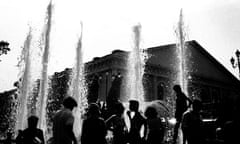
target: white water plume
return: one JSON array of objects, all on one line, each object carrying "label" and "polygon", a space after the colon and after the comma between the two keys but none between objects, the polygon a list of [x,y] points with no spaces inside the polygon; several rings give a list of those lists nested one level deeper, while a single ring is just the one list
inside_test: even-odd
[{"label": "white water plume", "polygon": [[51,23],[52,21],[52,10],[53,8],[52,1],[48,4],[47,11],[46,19],[45,17],[46,22],[44,26],[43,38],[44,40],[44,46],[42,60],[42,68],[40,82],[40,89],[38,103],[39,103],[38,112],[39,117],[40,115],[39,122],[39,127],[44,130],[47,130],[46,113],[47,98],[48,92],[48,64],[49,60],[50,42]]},{"label": "white water plume", "polygon": [[81,22],[81,34],[78,41],[76,49],[76,52],[75,65],[72,72],[69,89],[69,95],[73,97],[77,100],[78,106],[73,112],[75,118],[74,123],[74,132],[77,138],[80,138],[81,130],[82,119],[82,115],[85,113],[85,109],[87,106],[87,89],[85,80],[84,65],[83,61],[82,44],[82,36],[83,26]]},{"label": "white water plume", "polygon": [[16,120],[16,127],[15,129],[16,131],[20,129],[25,129],[27,125],[26,120],[27,122],[28,112],[27,110],[28,100],[31,90],[31,67],[31,61],[30,54],[32,38],[32,31],[30,26],[29,31],[29,32],[24,43],[24,47],[23,47],[20,59],[18,63],[18,67],[20,68],[20,76],[19,87],[18,91],[19,91],[18,99],[17,103],[18,103],[17,113]]}]

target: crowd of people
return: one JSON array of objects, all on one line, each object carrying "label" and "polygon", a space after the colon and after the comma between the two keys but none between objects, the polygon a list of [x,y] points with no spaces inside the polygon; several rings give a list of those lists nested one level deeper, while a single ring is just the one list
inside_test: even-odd
[{"label": "crowd of people", "polygon": [[[54,117],[52,130],[53,134],[51,142],[53,144],[76,144],[79,142],[82,144],[105,144],[109,143],[114,144],[161,144],[165,143],[164,139],[165,135],[165,127],[157,112],[156,108],[152,106],[148,106],[142,114],[139,110],[139,102],[136,100],[129,100],[129,107],[126,113],[130,123],[130,127],[128,129],[124,117],[125,106],[119,101],[111,105],[111,113],[106,114],[102,106],[97,103],[93,103],[89,104],[84,117],[80,139],[77,139],[73,131],[74,117],[72,111],[77,104],[73,97],[66,97],[63,101],[63,108],[56,113]],[[175,117],[176,121],[173,132],[173,139],[171,143],[174,144],[178,143],[179,134],[179,130],[182,129],[182,136],[183,144],[204,144],[203,129],[203,121],[201,115],[202,102],[198,99],[191,100],[183,93],[179,85],[175,85],[173,89],[176,95]],[[44,144],[45,142],[42,130],[37,128],[38,117],[34,116],[30,116],[28,119],[28,128],[22,131],[20,131],[16,139],[16,144]],[[236,133],[233,134],[233,130],[237,130],[239,127],[239,118],[237,115],[235,120],[226,124],[223,140],[227,144],[231,144],[234,136],[238,137]],[[112,137],[111,142],[106,138],[109,130],[112,132]],[[143,127],[143,134],[140,133]]]}]

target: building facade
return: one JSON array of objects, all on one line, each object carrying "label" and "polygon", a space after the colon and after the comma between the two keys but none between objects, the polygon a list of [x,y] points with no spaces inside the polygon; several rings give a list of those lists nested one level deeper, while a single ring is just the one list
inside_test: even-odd
[{"label": "building facade", "polygon": [[[221,117],[225,119],[230,119],[233,115],[229,111],[234,111],[239,94],[238,90],[240,86],[239,80],[232,75],[228,70],[206,51],[203,47],[193,40],[186,43],[184,50],[184,56],[179,58],[179,51],[175,44],[171,44],[167,45],[149,48],[144,50],[148,55],[149,57],[146,62],[143,80],[143,84],[145,92],[145,101],[161,100],[174,105],[175,96],[172,89],[173,85],[179,84],[179,77],[178,79],[180,61],[184,61],[184,73],[187,84],[185,93],[193,99],[197,98],[202,100],[203,104],[204,118],[217,118]],[[96,57],[85,65],[86,67],[87,78],[94,86],[88,90],[90,91],[94,91],[95,94],[91,94],[89,98],[93,101],[105,101],[114,97],[117,99],[124,99],[125,92],[124,88],[127,69],[127,63],[129,52],[118,50],[114,50],[111,54],[101,57]],[[115,93],[111,94],[113,90]]]}]

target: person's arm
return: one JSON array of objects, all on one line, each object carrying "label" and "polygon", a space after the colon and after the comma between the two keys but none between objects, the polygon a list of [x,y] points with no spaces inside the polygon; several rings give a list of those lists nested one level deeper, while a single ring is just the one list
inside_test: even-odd
[{"label": "person's arm", "polygon": [[189,104],[192,104],[192,98],[191,100],[188,96],[187,98],[189,102]]},{"label": "person's arm", "polygon": [[112,130],[111,127],[112,122],[113,122],[116,115],[112,115],[111,117],[110,115],[110,119],[109,117],[105,122],[106,128]]},{"label": "person's arm", "polygon": [[77,140],[73,131],[73,125],[67,125],[67,130],[69,134],[69,135],[72,139],[74,143],[75,144],[77,144]]},{"label": "person's arm", "polygon": [[41,144],[45,144],[44,135],[43,137],[43,132],[44,131],[40,130],[40,137],[39,137],[42,142]]},{"label": "person's arm", "polygon": [[86,139],[85,141],[86,137],[85,135],[86,135],[87,128],[86,124],[86,120],[84,120],[82,125],[82,129],[81,134],[82,132],[81,139],[80,137],[81,144],[86,144]]},{"label": "person's arm", "polygon": [[186,100],[189,102],[188,107],[190,107],[192,103],[192,100],[188,97],[185,95],[184,95]]},{"label": "person's arm", "polygon": [[77,140],[73,131],[73,129],[74,117],[72,116],[70,116],[66,123],[66,129],[68,133],[72,140],[73,140],[74,144],[77,144]]},{"label": "person's arm", "polygon": [[148,120],[144,119],[144,124],[143,122],[144,128],[144,138],[143,136],[144,140],[146,140],[147,134],[147,121]]},{"label": "person's arm", "polygon": [[127,115],[129,118],[131,122],[131,111],[127,111]]},{"label": "person's arm", "polygon": [[107,127],[105,122],[102,118],[102,124],[103,134],[105,138],[107,134]]}]

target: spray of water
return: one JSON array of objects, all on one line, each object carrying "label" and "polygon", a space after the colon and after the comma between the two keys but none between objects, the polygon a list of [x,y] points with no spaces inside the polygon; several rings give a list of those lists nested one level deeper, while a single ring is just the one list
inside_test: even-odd
[{"label": "spray of water", "polygon": [[18,129],[22,129],[26,128],[26,120],[28,112],[27,111],[27,104],[30,92],[31,79],[31,75],[30,66],[31,68],[30,52],[32,37],[32,31],[30,26],[29,31],[29,32],[24,43],[24,47],[23,47],[21,55],[20,60],[18,63],[18,67],[20,68],[20,79],[21,79],[19,87],[18,106],[18,110],[16,118],[17,118],[16,123],[16,132]]},{"label": "spray of water", "polygon": [[176,31],[177,42],[176,44],[178,53],[179,66],[178,79],[179,83],[181,86],[184,92],[188,95],[188,91],[187,90],[188,84],[187,75],[188,71],[186,61],[186,51],[185,46],[186,34],[187,36],[185,29],[183,18],[182,10],[181,8],[179,19],[178,25]]},{"label": "spray of water", "polygon": [[[178,25],[176,31],[177,42],[176,45],[178,53],[179,53],[178,58],[179,62],[178,79],[179,83],[181,86],[184,93],[188,96],[188,80],[189,68],[187,64],[188,53],[187,55],[186,50],[186,39],[187,37],[186,28],[184,24],[183,17],[183,13],[181,8],[179,19]],[[182,132],[179,128],[179,132],[178,143],[181,144],[183,141],[182,136]]]},{"label": "spray of water", "polygon": [[140,49],[141,30],[141,25],[137,25],[133,27],[134,39],[134,44],[133,49],[130,54],[128,59],[127,70],[128,70],[127,77],[127,83],[129,90],[128,88],[127,93],[128,99],[140,101],[138,102],[143,103],[144,101],[144,92],[142,80],[143,80],[144,68],[144,55],[143,50]]},{"label": "spray of water", "polygon": [[81,132],[82,116],[84,113],[87,106],[87,89],[85,79],[84,68],[83,59],[82,61],[83,56],[82,51],[82,34],[83,26],[81,22],[81,34],[77,44],[76,51],[75,66],[74,66],[69,89],[69,94],[75,98],[77,100],[78,106],[73,112],[75,118],[74,125],[74,132],[77,138],[80,138]]},{"label": "spray of water", "polygon": [[[145,104],[143,82],[143,77],[144,71],[145,61],[147,57],[146,53],[141,49],[140,50],[141,31],[141,26],[140,24],[133,27],[134,41],[133,50],[130,52],[127,63],[127,70],[126,83],[126,87],[125,92],[126,96],[125,100],[136,100],[140,103],[139,107],[141,112],[145,108]],[[126,115],[124,116],[126,124],[129,130],[130,125],[130,122]],[[128,105],[124,105],[127,107],[128,107]]]},{"label": "spray of water", "polygon": [[38,112],[39,117],[40,115],[39,122],[39,127],[44,130],[48,129],[47,128],[46,123],[46,109],[47,97],[48,91],[47,93],[48,85],[48,63],[49,59],[50,41],[51,24],[52,18],[52,7],[53,9],[52,0],[47,7],[47,11],[46,22],[44,28],[44,35],[43,33],[44,39],[44,49],[42,59],[42,68],[41,77],[40,88],[38,104],[39,102]]}]

